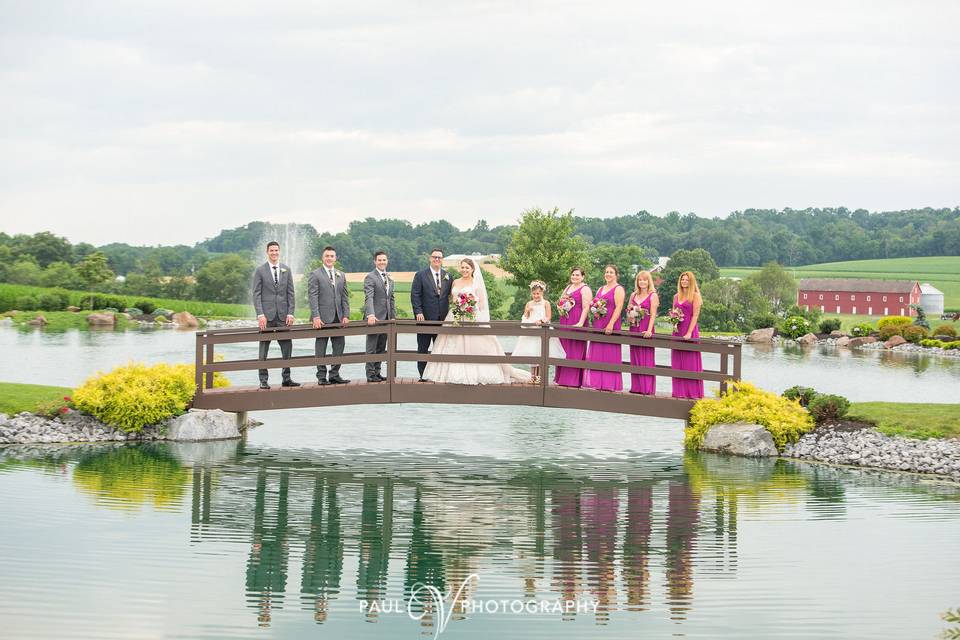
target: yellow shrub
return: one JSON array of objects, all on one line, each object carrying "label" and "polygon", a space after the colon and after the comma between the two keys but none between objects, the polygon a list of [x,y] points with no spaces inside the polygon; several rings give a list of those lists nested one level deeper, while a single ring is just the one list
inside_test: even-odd
[{"label": "yellow shrub", "polygon": [[[74,391],[73,400],[76,407],[104,423],[129,432],[138,432],[145,426],[155,424],[185,412],[194,397],[195,387],[193,367],[185,364],[177,365],[161,364],[149,366],[142,364],[133,363],[117,368],[109,373],[95,375]],[[229,382],[223,376],[214,374],[214,387],[228,386]]]},{"label": "yellow shrub", "polygon": [[888,326],[902,327],[913,324],[913,320],[911,317],[899,316],[886,316],[877,321],[878,330]]},{"label": "yellow shrub", "polygon": [[732,384],[730,391],[724,396],[717,399],[706,399],[698,401],[691,411],[689,424],[685,432],[685,445],[691,449],[699,449],[709,428],[715,424],[745,422],[762,425],[770,432],[779,451],[788,443],[794,442],[804,433],[813,429],[814,422],[807,410],[801,407],[797,401],[784,398],[773,393],[761,390],[746,382]]}]

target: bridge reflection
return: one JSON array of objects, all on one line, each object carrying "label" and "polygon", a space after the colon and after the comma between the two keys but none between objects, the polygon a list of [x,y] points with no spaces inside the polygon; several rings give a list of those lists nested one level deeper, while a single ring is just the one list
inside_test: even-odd
[{"label": "bridge reflection", "polygon": [[[299,606],[321,624],[335,615],[364,615],[372,623],[385,613],[374,604],[393,597],[409,606],[412,588],[419,583],[456,590],[472,572],[481,576],[453,606],[454,620],[467,614],[466,603],[481,588],[485,598],[588,600],[598,604],[589,614],[602,625],[618,610],[637,613],[656,608],[660,597],[674,620],[684,620],[694,605],[694,567],[711,576],[737,573],[737,521],[740,502],[764,492],[806,492],[804,479],[790,465],[770,463],[757,468],[758,477],[712,481],[711,460],[700,457],[603,462],[601,468],[557,469],[475,467],[467,474],[461,465],[420,461],[428,472],[417,474],[411,460],[387,475],[358,465],[352,470],[340,461],[318,467],[309,461],[245,455],[232,465],[193,468],[192,535],[196,541],[247,538],[246,598],[260,625],[269,625],[276,610],[291,606],[291,595],[297,591],[289,574],[292,564],[300,566]],[[570,621],[585,613],[571,610],[559,615]],[[354,580],[345,575],[345,566],[356,567]]]}]

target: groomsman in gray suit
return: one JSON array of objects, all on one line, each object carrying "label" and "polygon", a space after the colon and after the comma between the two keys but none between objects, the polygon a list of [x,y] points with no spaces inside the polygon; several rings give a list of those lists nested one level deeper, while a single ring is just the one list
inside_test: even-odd
[{"label": "groomsman in gray suit", "polygon": [[[252,282],[253,302],[257,315],[259,328],[262,332],[267,328],[289,326],[294,323],[295,304],[293,275],[288,266],[279,262],[280,246],[278,242],[272,241],[267,244],[267,261],[255,270]],[[277,340],[283,359],[290,359],[292,350],[292,340]],[[292,381],[289,368],[282,368],[282,387],[298,387],[299,383]],[[260,389],[269,389],[267,369],[258,369]],[[270,341],[260,341],[259,346],[259,359],[264,361],[267,357]]]},{"label": "groomsman in gray suit", "polygon": [[[344,274],[335,268],[336,250],[331,246],[326,246],[322,255],[323,266],[309,274],[308,289],[313,327],[319,329],[325,325],[340,324],[347,326],[349,322],[349,292]],[[328,340],[332,343],[332,352],[334,356],[343,354],[345,342],[344,336],[325,338],[317,338],[315,344],[315,356],[325,357]],[[335,364],[330,367],[330,374],[328,379],[326,365],[317,365],[317,377],[319,385],[336,384],[344,384],[350,381],[339,376],[340,364]]]},{"label": "groomsman in gray suit", "polygon": [[[365,298],[364,311],[368,325],[373,325],[379,321],[396,319],[395,290],[394,282],[387,273],[388,257],[385,251],[377,251],[374,256],[374,262],[375,268],[364,277],[364,294]],[[384,353],[386,350],[387,334],[377,334],[366,336],[366,354]],[[387,379],[381,375],[381,362],[366,362],[366,377],[368,382],[380,382]]]}]

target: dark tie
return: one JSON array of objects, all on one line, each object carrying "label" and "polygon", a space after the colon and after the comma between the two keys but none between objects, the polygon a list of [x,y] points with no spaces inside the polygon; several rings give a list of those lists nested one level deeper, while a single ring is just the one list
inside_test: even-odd
[{"label": "dark tie", "polygon": [[328,274],[330,281],[331,285],[335,286],[335,283],[334,274],[333,270],[328,270]]},{"label": "dark tie", "polygon": [[273,266],[273,276],[275,284],[276,285],[280,284],[279,283],[278,272],[278,267],[277,266]]},{"label": "dark tie", "polygon": [[437,292],[439,293],[441,289],[439,272],[435,272],[434,275],[435,275],[436,285]]},{"label": "dark tie", "polygon": [[383,281],[383,285],[386,292],[389,293],[388,288],[388,281],[387,276],[385,272],[381,272],[381,276]]}]

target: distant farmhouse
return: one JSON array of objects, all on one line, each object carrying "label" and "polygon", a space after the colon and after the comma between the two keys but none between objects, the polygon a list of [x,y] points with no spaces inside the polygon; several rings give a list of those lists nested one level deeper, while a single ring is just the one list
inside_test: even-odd
[{"label": "distant farmhouse", "polygon": [[[917,315],[910,305],[921,303],[921,285],[916,281],[842,278],[832,279],[812,279],[804,278],[799,283],[797,305],[806,308],[818,308],[825,313],[872,315],[876,316],[912,316]],[[942,312],[942,293],[940,308]]]}]

